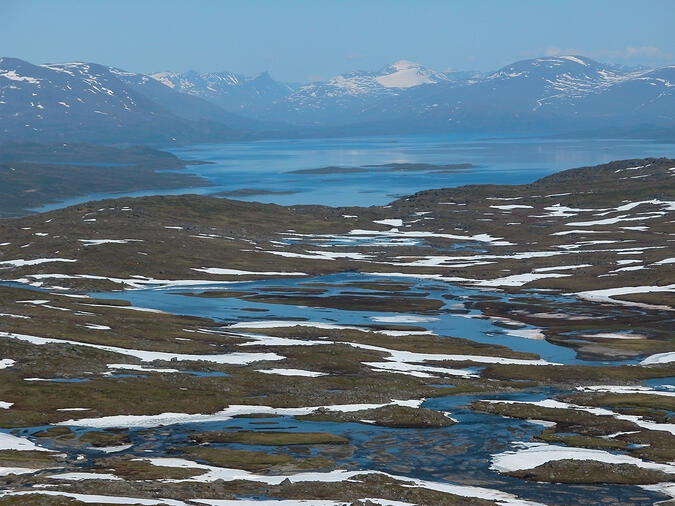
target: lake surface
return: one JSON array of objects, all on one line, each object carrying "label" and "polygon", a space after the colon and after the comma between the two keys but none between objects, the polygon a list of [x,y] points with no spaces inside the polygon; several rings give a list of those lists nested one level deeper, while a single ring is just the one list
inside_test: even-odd
[{"label": "lake surface", "polygon": [[[523,184],[564,169],[587,165],[593,165],[619,159],[675,154],[675,146],[638,141],[616,140],[470,139],[453,136],[416,136],[412,137],[377,137],[264,141],[234,144],[193,146],[171,151],[181,158],[209,161],[215,163],[190,169],[219,186],[209,191],[230,191],[244,188],[299,192],[294,194],[260,195],[233,198],[283,204],[321,204],[334,206],[351,205],[360,206],[383,205],[396,198],[425,189],[460,186],[467,184]],[[342,174],[294,174],[289,171],[327,167],[357,167],[391,163],[472,164],[477,167],[453,173],[405,172],[395,171]]]},{"label": "lake surface", "polygon": [[[208,194],[241,190],[256,190],[264,193],[228,196],[236,199],[288,205],[305,204],[320,204],[334,206],[360,206],[383,205],[399,197],[427,189],[475,184],[523,184],[564,169],[605,163],[613,160],[648,157],[675,156],[675,144],[663,144],[640,140],[612,139],[583,139],[495,138],[489,139],[471,138],[453,135],[274,140],[221,144],[196,145],[178,148],[165,148],[183,159],[208,161],[212,164],[190,166],[187,171],[207,179],[213,186],[116,193],[96,193],[41,207],[38,211],[46,211],[92,200],[130,196],[195,193]],[[391,171],[379,169],[366,172],[341,174],[295,174],[290,171],[328,167],[358,167],[392,163],[426,163],[439,165],[469,163],[476,167],[448,173]]]}]

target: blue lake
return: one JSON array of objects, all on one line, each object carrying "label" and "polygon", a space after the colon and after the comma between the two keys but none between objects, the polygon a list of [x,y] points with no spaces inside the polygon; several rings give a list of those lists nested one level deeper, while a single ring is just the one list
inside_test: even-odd
[{"label": "blue lake", "polygon": [[[486,140],[447,136],[385,137],[285,140],[219,145],[204,145],[172,150],[178,157],[214,162],[214,164],[195,167],[189,169],[218,185],[209,191],[229,191],[244,188],[255,188],[276,191],[296,191],[300,193],[285,195],[260,195],[235,198],[282,204],[321,204],[334,206],[353,205],[365,206],[385,204],[398,197],[425,189],[487,183],[492,184],[522,184],[564,169],[628,158],[673,155],[675,146],[638,141],[612,140],[490,139]],[[294,174],[289,171],[335,166],[356,167],[389,163],[474,164],[476,168],[450,173],[431,173],[391,171],[343,174]]]},{"label": "blue lake", "polygon": [[[675,155],[675,145],[640,140],[507,138],[481,139],[455,135],[274,140],[221,144],[209,144],[167,149],[182,159],[208,161],[212,164],[190,166],[186,171],[206,178],[213,186],[117,193],[96,193],[41,207],[41,212],[92,200],[125,196],[140,196],[158,194],[208,194],[248,189],[284,193],[230,196],[242,200],[276,203],[281,205],[320,204],[334,206],[359,206],[382,205],[402,196],[426,189],[459,186],[467,184],[523,184],[564,169],[604,163],[612,160]],[[448,173],[411,171],[373,170],[360,173],[334,174],[294,174],[289,172],[296,170],[330,167],[357,167],[390,163],[473,164],[474,168]]]}]

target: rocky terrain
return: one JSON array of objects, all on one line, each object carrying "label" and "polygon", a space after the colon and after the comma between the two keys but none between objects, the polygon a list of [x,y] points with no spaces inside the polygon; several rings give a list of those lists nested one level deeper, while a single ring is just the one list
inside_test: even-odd
[{"label": "rocky terrain", "polygon": [[652,504],[673,495],[675,343],[673,339],[673,229],[675,160],[650,158],[568,170],[522,186],[488,185],[424,191],[378,207],[277,206],[190,195],[103,200],[0,222],[0,504],[72,504],[110,502],[142,504],[227,504],[234,499],[261,499],[313,504],[571,504],[583,500],[613,504]]}]

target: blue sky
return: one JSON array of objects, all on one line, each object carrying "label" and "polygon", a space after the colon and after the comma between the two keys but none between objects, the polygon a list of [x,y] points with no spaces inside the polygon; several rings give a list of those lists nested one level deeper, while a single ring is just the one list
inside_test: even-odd
[{"label": "blue sky", "polygon": [[659,65],[675,64],[675,40],[672,35],[672,25],[675,20],[675,0],[556,0],[475,0],[469,1],[413,0],[307,0],[189,0],[0,0],[0,55],[21,57],[32,62],[93,61],[140,72],[168,70],[232,71],[250,74],[268,70],[279,80],[304,81],[322,78],[357,69],[374,70],[398,59],[411,59],[437,70],[462,69],[491,70],[517,60],[552,54],[580,54],[611,63]]}]

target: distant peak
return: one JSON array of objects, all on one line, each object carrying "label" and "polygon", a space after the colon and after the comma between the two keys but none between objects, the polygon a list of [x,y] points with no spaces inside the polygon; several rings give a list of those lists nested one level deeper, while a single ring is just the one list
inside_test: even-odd
[{"label": "distant peak", "polygon": [[158,73],[149,74],[151,78],[170,88],[174,88],[175,86],[174,81],[173,83],[172,78],[176,78],[178,74],[171,72],[156,72]]},{"label": "distant peak", "polygon": [[382,86],[386,88],[408,88],[425,84],[429,84],[447,80],[445,76],[439,73],[433,71],[415,62],[407,60],[398,60],[381,70],[375,80]]},{"label": "distant peak", "polygon": [[570,61],[585,66],[589,66],[589,62],[585,61],[584,57],[572,55],[560,55],[562,56],[558,56],[558,58]]},{"label": "distant peak", "polygon": [[421,68],[422,66],[418,63],[403,59],[401,59],[391,64],[389,67],[393,68],[397,70],[404,70],[408,69]]},{"label": "distant peak", "polygon": [[173,77],[178,75],[178,73],[174,72],[167,71],[163,71],[161,72],[157,72],[149,74],[152,77],[156,77],[154,76],[161,77],[165,77],[169,76]]},{"label": "distant peak", "polygon": [[263,71],[251,77],[251,80],[273,80],[271,76],[268,71]]}]

